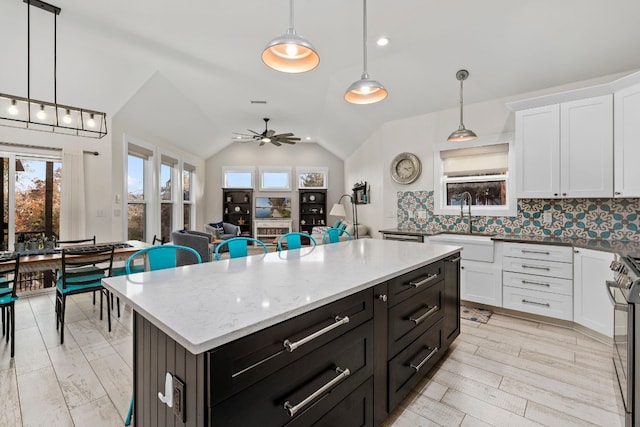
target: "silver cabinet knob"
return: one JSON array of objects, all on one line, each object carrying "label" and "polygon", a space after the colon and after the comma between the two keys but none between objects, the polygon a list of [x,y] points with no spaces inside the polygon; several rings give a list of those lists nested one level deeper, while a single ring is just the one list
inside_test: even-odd
[{"label": "silver cabinet knob", "polygon": [[380,294],[379,296],[378,294],[378,299],[383,302],[386,302],[387,300],[387,295],[385,294]]}]

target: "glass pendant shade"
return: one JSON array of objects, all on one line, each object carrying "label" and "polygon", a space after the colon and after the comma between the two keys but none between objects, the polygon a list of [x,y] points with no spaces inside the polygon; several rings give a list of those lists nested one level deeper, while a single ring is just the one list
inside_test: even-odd
[{"label": "glass pendant shade", "polygon": [[466,70],[460,70],[456,73],[456,77],[460,82],[460,97],[459,101],[460,105],[460,123],[458,129],[451,133],[447,139],[447,141],[452,142],[459,142],[472,140],[478,137],[472,130],[466,129],[463,123],[463,81],[469,76],[469,72]]},{"label": "glass pendant shade", "polygon": [[363,66],[364,70],[360,79],[350,85],[344,94],[344,98],[347,102],[355,104],[371,104],[381,101],[387,97],[388,93],[384,86],[377,81],[370,78],[367,72],[367,7],[366,0],[363,0]]},{"label": "glass pendant shade", "polygon": [[275,70],[288,73],[302,73],[312,70],[317,67],[320,61],[318,53],[310,42],[297,34],[294,28],[294,13],[293,0],[290,0],[290,23],[289,28],[286,33],[270,41],[262,52],[262,60],[266,65]]}]

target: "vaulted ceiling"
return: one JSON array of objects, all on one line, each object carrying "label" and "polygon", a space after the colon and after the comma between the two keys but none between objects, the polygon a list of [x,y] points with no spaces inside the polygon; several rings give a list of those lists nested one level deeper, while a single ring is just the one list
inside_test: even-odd
[{"label": "vaulted ceiling", "polygon": [[[640,12],[639,0],[586,1],[582,0],[487,0],[368,0],[369,74],[388,88],[389,98],[374,105],[351,105],[342,100],[345,89],[362,74],[362,2],[358,0],[295,0],[295,29],[316,46],[322,62],[315,70],[302,74],[285,74],[271,70],[262,63],[259,55],[268,41],[286,31],[289,19],[288,0],[153,0],[112,0],[105,2],[74,0],[50,1],[63,9],[58,19],[57,64],[57,102],[104,111],[147,130],[198,156],[208,157],[232,142],[232,132],[263,131],[262,117],[271,117],[270,128],[306,137],[346,159],[382,122],[457,107],[459,86],[454,74],[462,67],[472,72],[465,84],[465,102],[473,103],[527,92],[581,80],[640,68],[640,30],[636,22]],[[21,0],[0,0],[0,59],[0,92],[26,96],[26,63],[27,5]],[[31,95],[36,99],[53,100],[53,15],[32,8]],[[376,46],[375,39],[385,34],[392,42],[384,48]],[[251,100],[267,101],[267,104],[251,104]],[[465,121],[472,128],[472,117]]]}]

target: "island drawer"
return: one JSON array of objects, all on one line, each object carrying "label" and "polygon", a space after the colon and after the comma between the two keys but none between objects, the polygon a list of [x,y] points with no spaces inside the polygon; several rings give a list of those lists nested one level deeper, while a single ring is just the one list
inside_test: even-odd
[{"label": "island drawer", "polygon": [[394,278],[389,281],[389,307],[393,306],[417,294],[427,287],[431,286],[444,279],[444,261],[438,261],[426,266],[422,267],[410,272]]},{"label": "island drawer", "polygon": [[213,407],[211,411],[211,424],[217,426],[270,426],[295,425],[306,426],[314,424],[373,375],[373,320],[337,338],[233,396]]},{"label": "island drawer", "polygon": [[389,408],[393,409],[433,367],[440,358],[444,352],[442,348],[442,321],[439,321],[396,356],[389,361],[388,366],[388,392]]},{"label": "island drawer", "polygon": [[207,364],[209,368],[209,387],[210,404],[215,405],[306,355],[325,344],[366,322],[373,317],[373,288],[358,293],[232,342],[207,353]]},{"label": "island drawer", "polygon": [[444,308],[444,281],[438,281],[437,283],[423,290],[418,294],[390,308],[388,316],[388,351],[389,357],[392,357],[409,344],[435,323],[437,321],[443,318]]}]

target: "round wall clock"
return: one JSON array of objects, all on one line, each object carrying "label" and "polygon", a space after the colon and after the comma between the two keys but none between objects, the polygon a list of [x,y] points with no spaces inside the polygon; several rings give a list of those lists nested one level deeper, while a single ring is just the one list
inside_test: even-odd
[{"label": "round wall clock", "polygon": [[421,175],[421,163],[418,157],[415,154],[404,152],[397,155],[392,162],[390,170],[392,179],[396,182],[402,184],[408,184],[413,182]]}]

